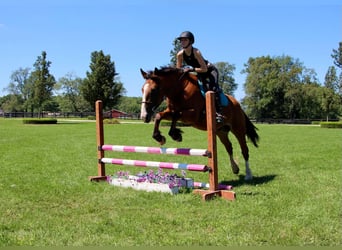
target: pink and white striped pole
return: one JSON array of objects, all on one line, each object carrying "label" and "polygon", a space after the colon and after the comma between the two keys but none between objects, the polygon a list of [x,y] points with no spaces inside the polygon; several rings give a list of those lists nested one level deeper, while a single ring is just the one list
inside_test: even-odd
[{"label": "pink and white striped pole", "polygon": [[102,145],[102,150],[105,151],[127,152],[141,153],[156,154],[160,154],[179,155],[200,156],[208,156],[209,154],[208,150],[207,149],[203,149],[181,148],[173,148],[153,147],[135,146],[117,145]]},{"label": "pink and white striped pole", "polygon": [[103,158],[102,157],[101,162],[106,164],[123,165],[135,166],[140,167],[153,167],[165,169],[179,169],[193,171],[205,172],[209,170],[208,166],[199,164],[188,164],[182,163],[162,162],[151,161],[135,160],[124,159],[112,158]]},{"label": "pink and white striped pole", "polygon": [[[194,188],[208,188],[210,187],[209,183],[201,182],[194,182],[193,185],[194,183]],[[218,183],[218,189],[221,190],[232,190],[233,188],[233,186],[229,185],[222,184]]]}]

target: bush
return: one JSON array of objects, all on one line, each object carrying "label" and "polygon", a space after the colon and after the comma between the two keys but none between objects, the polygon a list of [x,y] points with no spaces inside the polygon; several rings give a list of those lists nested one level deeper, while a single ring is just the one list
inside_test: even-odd
[{"label": "bush", "polygon": [[57,119],[51,118],[26,118],[28,119],[23,119],[23,123],[26,124],[57,124]]},{"label": "bush", "polygon": [[321,122],[320,124],[321,128],[342,128],[342,122]]},{"label": "bush", "polygon": [[311,121],[311,124],[314,125],[320,125],[321,121]]},{"label": "bush", "polygon": [[104,119],[103,122],[103,124],[120,124],[120,122],[116,119]]},{"label": "bush", "polygon": [[[177,128],[178,127],[187,127],[191,125],[178,121],[176,123]],[[167,126],[167,127],[171,126],[172,122],[170,121],[162,121],[160,124],[160,126]]]}]

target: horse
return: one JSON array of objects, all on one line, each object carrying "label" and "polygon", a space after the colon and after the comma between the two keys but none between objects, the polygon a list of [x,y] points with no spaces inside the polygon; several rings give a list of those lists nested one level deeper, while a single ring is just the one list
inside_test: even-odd
[{"label": "horse", "polygon": [[[166,139],[161,133],[159,129],[160,122],[164,119],[172,121],[168,135],[174,140],[179,142],[182,141],[182,131],[176,127],[176,122],[180,121],[193,127],[200,130],[207,130],[205,111],[205,99],[201,91],[197,76],[192,73],[185,72],[181,69],[172,67],[162,67],[156,68],[152,71],[145,71],[140,69],[142,76],[145,80],[142,89],[141,118],[145,123],[149,123],[155,113],[154,124],[154,128],[152,137],[161,145],[166,144]],[[246,137],[252,142],[255,147],[258,147],[259,136],[257,132],[257,129],[242,109],[238,101],[231,95],[223,94],[229,101],[227,106],[222,108],[222,114],[224,119],[223,123],[216,125],[217,129],[216,134],[219,139],[224,146],[228,154],[231,165],[232,173],[239,174],[239,169],[238,165],[233,158],[233,151],[232,144],[227,134],[231,131],[238,140],[245,162],[245,172],[246,170],[245,180],[247,181],[253,178],[252,172],[249,166],[249,150],[247,144]],[[156,110],[166,98],[167,108],[160,112],[156,113]]]}]

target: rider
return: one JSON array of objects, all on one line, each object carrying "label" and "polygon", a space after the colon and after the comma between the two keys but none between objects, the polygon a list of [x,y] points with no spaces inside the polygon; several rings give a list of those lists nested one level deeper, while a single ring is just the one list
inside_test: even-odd
[{"label": "rider", "polygon": [[199,49],[193,47],[195,40],[194,35],[189,31],[183,31],[177,39],[180,41],[182,49],[177,54],[177,63],[176,67],[181,69],[184,65],[184,72],[192,71],[197,72],[198,79],[200,80],[205,87],[206,91],[211,90],[215,92],[216,114],[216,118],[217,122],[223,122],[223,116],[221,115],[220,94],[221,90],[218,83],[218,71],[215,66],[204,59]]}]

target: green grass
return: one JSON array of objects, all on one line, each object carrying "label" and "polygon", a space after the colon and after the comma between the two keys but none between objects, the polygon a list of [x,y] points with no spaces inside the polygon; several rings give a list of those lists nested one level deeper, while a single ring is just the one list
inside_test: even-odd
[{"label": "green grass", "polygon": [[[21,120],[0,119],[0,246],[186,246],[341,246],[341,212],[341,172],[342,132],[336,129],[325,129],[315,126],[257,125],[261,139],[259,148],[254,148],[250,142],[250,165],[255,177],[251,183],[244,183],[244,162],[235,139],[231,136],[235,151],[235,157],[241,166],[241,173],[237,176],[232,174],[223,146],[218,141],[219,180],[232,184],[238,197],[233,203],[219,198],[204,203],[198,195],[187,193],[173,196],[165,193],[151,193],[111,186],[104,182],[98,183],[88,182],[88,176],[97,174],[95,122],[64,123],[53,125],[24,125]],[[130,145],[157,146],[151,137],[153,124],[120,124],[105,126],[105,143]],[[107,157],[179,162],[206,163],[206,159],[197,157],[135,154],[106,152]],[[182,143],[173,142],[168,136],[166,147],[181,147],[206,148],[206,133],[185,126]],[[122,169],[139,172],[141,168],[108,165],[107,175]],[[189,172],[187,177],[192,177],[197,181],[208,181],[208,174]],[[167,128],[162,128],[162,132],[167,136]]]}]

